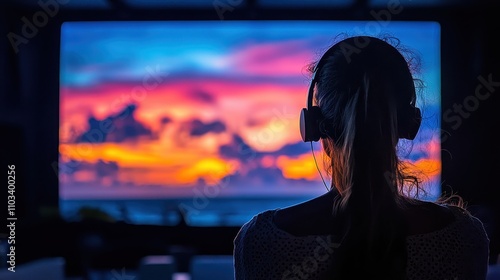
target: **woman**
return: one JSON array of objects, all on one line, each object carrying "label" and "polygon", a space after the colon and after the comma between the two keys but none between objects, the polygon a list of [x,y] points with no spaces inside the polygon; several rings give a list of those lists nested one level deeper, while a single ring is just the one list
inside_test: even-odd
[{"label": "woman", "polygon": [[408,194],[421,190],[420,179],[410,166],[398,158],[398,141],[403,138],[412,140],[418,132],[421,118],[420,109],[416,107],[416,81],[412,74],[413,68],[398,49],[397,40],[362,36],[345,38],[332,46],[311,69],[313,76],[310,88],[308,106],[301,113],[301,134],[305,142],[320,140],[327,159],[327,167],[333,185],[326,194],[305,202],[285,208],[265,211],[255,216],[242,227],[234,241],[235,279],[406,279],[485,279],[488,265],[489,241],[481,221],[470,214],[459,204],[452,205],[444,200],[437,202],[426,202]]}]

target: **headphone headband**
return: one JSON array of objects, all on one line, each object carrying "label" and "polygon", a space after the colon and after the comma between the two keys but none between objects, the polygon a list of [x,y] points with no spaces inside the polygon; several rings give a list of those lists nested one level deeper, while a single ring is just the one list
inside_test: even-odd
[{"label": "headphone headband", "polygon": [[[319,141],[319,139],[331,136],[335,137],[335,135],[331,135],[329,128],[325,127],[326,123],[325,118],[318,106],[313,105],[314,92],[315,86],[317,82],[318,74],[327,60],[339,47],[344,41],[344,39],[328,49],[321,57],[314,68],[308,91],[307,100],[307,107],[302,109],[300,115],[300,131],[301,137],[304,142]],[[420,109],[408,103],[408,113],[410,115],[402,118],[398,118],[398,126],[399,138],[403,138],[413,140],[418,132],[422,118]]]}]

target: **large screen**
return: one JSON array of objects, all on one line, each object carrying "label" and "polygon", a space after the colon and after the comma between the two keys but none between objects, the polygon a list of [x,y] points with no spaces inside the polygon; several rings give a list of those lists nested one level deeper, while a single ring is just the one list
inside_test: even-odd
[{"label": "large screen", "polygon": [[139,224],[157,224],[174,225],[182,221],[195,225],[240,225],[259,211],[291,205],[324,193],[331,182],[323,169],[323,158],[320,143],[302,143],[299,130],[299,112],[305,107],[309,78],[306,65],[316,60],[334,42],[339,34],[380,36],[387,33],[400,39],[401,43],[420,56],[422,63],[418,78],[424,80],[425,86],[416,103],[423,111],[423,123],[418,135],[411,145],[411,153],[401,155],[426,173],[424,199],[432,200],[440,196],[440,26],[434,22],[392,22],[373,28],[373,21],[297,21],[186,21],[66,22],[61,26],[60,75],[59,189],[61,215],[67,219],[79,219],[86,215],[104,214],[109,219]]}]

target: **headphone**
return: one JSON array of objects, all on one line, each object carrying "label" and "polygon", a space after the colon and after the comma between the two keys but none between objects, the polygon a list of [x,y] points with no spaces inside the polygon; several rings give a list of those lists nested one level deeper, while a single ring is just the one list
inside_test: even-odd
[{"label": "headphone", "polygon": [[[322,113],[320,108],[317,106],[313,106],[313,99],[315,86],[317,82],[318,73],[326,62],[327,58],[338,48],[339,43],[337,43],[324,53],[318,62],[314,69],[313,74],[308,91],[307,100],[307,107],[302,109],[300,115],[300,131],[301,137],[304,142],[319,141],[320,138],[328,138],[328,136],[332,136],[330,129],[327,125],[328,123]],[[398,117],[398,126],[399,138],[402,138],[410,140],[414,139],[420,127],[422,118],[420,109],[411,104],[407,105],[411,108],[405,108],[402,110],[397,110],[403,112],[403,116]]]}]

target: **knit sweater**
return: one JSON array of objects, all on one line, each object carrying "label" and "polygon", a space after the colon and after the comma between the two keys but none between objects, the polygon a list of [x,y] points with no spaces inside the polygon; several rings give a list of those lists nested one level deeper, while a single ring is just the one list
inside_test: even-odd
[{"label": "knit sweater", "polygon": [[[234,264],[236,280],[313,279],[317,280],[326,279],[332,280],[327,274],[331,267],[330,257],[340,244],[333,242],[333,235],[319,235],[295,236],[277,227],[273,221],[275,210],[266,210],[256,215],[249,221],[243,225],[234,240]],[[411,235],[406,237],[407,252],[407,279],[472,280],[484,280],[486,276],[489,252],[489,240],[481,221],[460,208],[452,206],[448,206],[454,214],[455,220],[442,229],[423,234]]]}]

